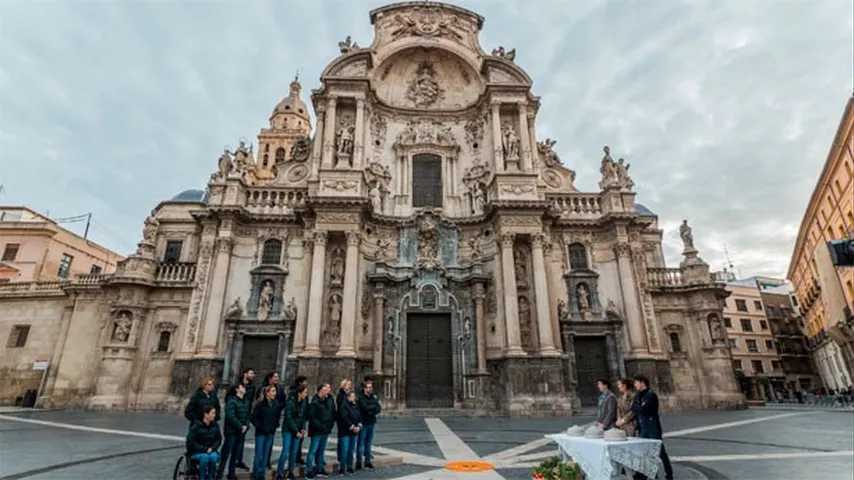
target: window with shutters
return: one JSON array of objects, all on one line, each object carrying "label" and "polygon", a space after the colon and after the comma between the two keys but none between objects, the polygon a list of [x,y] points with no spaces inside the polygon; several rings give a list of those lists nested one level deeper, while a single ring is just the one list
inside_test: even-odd
[{"label": "window with shutters", "polygon": [[412,179],[413,207],[442,207],[443,202],[442,177],[441,170],[442,162],[439,156],[431,154],[418,154],[413,157],[413,175]]},{"label": "window with shutters", "polygon": [[63,254],[60,262],[57,274],[58,278],[66,279],[70,275],[71,265],[73,261],[73,256],[67,254]]},{"label": "window with shutters", "polygon": [[9,337],[7,340],[7,348],[20,348],[25,346],[30,328],[30,325],[15,325],[12,329]]},{"label": "window with shutters", "polygon": [[2,257],[2,261],[15,261],[17,254],[19,250],[20,244],[14,243],[8,243],[5,247]]}]

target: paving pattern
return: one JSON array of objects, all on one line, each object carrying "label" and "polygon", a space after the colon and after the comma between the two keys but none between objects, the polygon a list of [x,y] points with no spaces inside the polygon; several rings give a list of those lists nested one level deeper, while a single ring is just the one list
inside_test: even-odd
[{"label": "paving pattern", "polygon": [[[756,480],[787,478],[834,480],[850,480],[854,465],[854,412],[805,410],[770,410],[716,411],[670,414],[663,417],[668,451],[673,460],[677,479]],[[27,411],[0,413],[0,480],[121,478],[130,480],[171,478],[171,470],[182,451],[186,425],[181,416],[161,413],[57,411]],[[351,479],[404,480],[528,480],[533,466],[556,453],[555,447],[542,435],[559,431],[571,425],[593,421],[588,415],[569,418],[533,418],[407,417],[381,418],[376,439],[378,453],[402,457],[403,464],[352,475]],[[444,467],[451,461],[489,462],[495,469],[476,472],[453,471]],[[334,445],[327,455],[334,458]],[[249,461],[253,451],[249,448],[246,456]]]}]

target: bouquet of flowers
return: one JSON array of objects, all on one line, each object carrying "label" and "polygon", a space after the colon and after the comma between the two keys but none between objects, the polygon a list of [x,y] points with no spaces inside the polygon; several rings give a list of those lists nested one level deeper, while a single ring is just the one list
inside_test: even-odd
[{"label": "bouquet of flowers", "polygon": [[563,461],[558,457],[554,456],[546,460],[535,468],[532,473],[532,480],[581,480],[580,469],[576,463],[569,461]]}]

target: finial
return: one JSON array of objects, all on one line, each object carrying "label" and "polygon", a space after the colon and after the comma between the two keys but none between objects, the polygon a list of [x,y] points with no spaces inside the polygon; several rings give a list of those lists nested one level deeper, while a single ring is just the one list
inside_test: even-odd
[{"label": "finial", "polygon": [[610,155],[610,150],[609,146],[605,145],[603,148],[603,150],[606,155]]}]

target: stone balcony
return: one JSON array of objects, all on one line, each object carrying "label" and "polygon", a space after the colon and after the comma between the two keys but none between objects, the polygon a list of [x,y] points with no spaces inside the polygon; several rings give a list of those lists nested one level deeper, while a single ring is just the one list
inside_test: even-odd
[{"label": "stone balcony", "polygon": [[196,263],[182,262],[184,263],[160,263],[157,267],[155,276],[155,280],[158,284],[173,285],[187,285],[191,284],[195,281],[196,267]]},{"label": "stone balcony", "polygon": [[548,201],[556,210],[560,212],[562,218],[573,219],[595,219],[601,217],[603,212],[600,197],[598,193],[549,193],[547,196]]},{"label": "stone balcony", "polygon": [[295,210],[304,209],[308,193],[306,189],[275,187],[255,187],[247,189],[245,206],[249,212],[256,214],[281,215],[293,214]]},{"label": "stone balcony", "polygon": [[686,284],[683,277],[683,271],[679,268],[647,268],[647,279],[650,287],[654,288],[671,287],[678,287],[685,286]]}]

